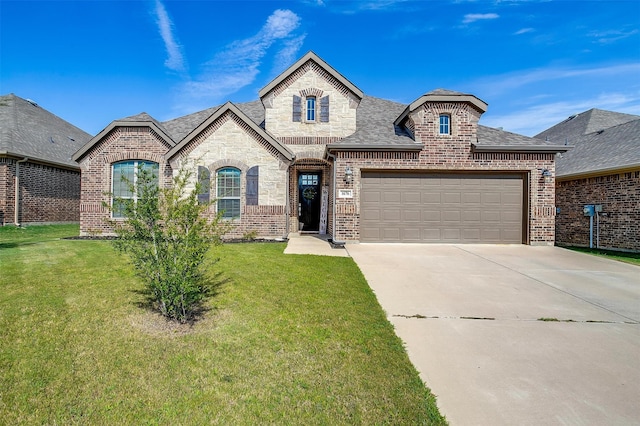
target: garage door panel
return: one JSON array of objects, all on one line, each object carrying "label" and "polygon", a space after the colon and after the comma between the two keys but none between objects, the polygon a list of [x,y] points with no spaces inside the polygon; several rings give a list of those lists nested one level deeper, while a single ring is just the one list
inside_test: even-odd
[{"label": "garage door panel", "polygon": [[402,220],[406,223],[407,222],[413,222],[420,223],[421,221],[421,211],[418,209],[404,209],[402,210],[403,214]]},{"label": "garage door panel", "polygon": [[447,242],[460,242],[461,240],[461,230],[458,228],[446,228],[442,230],[442,236],[444,241]]},{"label": "garage door panel", "polygon": [[382,219],[386,222],[384,223],[399,222],[401,221],[401,210],[398,208],[394,209],[387,209],[383,210],[382,215]]},{"label": "garage door panel", "polygon": [[462,213],[462,222],[480,223],[482,219],[482,212],[479,210],[464,210]]},{"label": "garage door panel", "polygon": [[476,242],[481,242],[481,230],[476,228],[465,228],[462,232],[462,240],[465,242],[471,243]]},{"label": "garage door panel", "polygon": [[481,204],[482,202],[482,193],[480,192],[469,192],[467,191],[463,193],[462,198],[462,202],[466,205],[477,204]]},{"label": "garage door panel", "polygon": [[442,213],[440,210],[422,210],[421,214],[422,216],[422,221],[425,222],[433,222],[438,223],[441,221],[441,217]]},{"label": "garage door panel", "polygon": [[361,242],[387,241],[400,242],[437,242],[496,243],[500,242],[521,243],[523,232],[523,193],[524,187],[522,175],[471,174],[381,173],[369,173],[365,171],[362,175],[361,208]]},{"label": "garage door panel", "polygon": [[421,202],[421,192],[417,191],[407,191],[402,193],[402,201],[403,205],[410,204],[420,204]]},{"label": "garage door panel", "polygon": [[401,201],[401,193],[398,191],[387,191],[387,190],[382,193],[382,202],[386,204],[388,203],[392,203],[399,204]]},{"label": "garage door panel", "polygon": [[442,202],[446,204],[460,204],[461,202],[461,193],[459,192],[444,192],[442,195]]},{"label": "garage door panel", "polygon": [[441,242],[442,238],[441,233],[439,228],[433,228],[429,229],[422,229],[422,241],[427,242]]},{"label": "garage door panel", "polygon": [[425,192],[424,189],[421,195],[421,199],[423,204],[435,204],[439,205],[441,202],[441,193],[439,192]]},{"label": "garage door panel", "polygon": [[445,223],[456,222],[460,222],[462,214],[459,210],[447,210],[443,212],[443,217],[442,221]]}]

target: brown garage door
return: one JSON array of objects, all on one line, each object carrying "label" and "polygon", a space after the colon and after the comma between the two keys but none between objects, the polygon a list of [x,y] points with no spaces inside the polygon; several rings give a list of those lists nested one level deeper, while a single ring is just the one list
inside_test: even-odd
[{"label": "brown garage door", "polygon": [[361,242],[417,242],[450,243],[523,243],[523,177],[519,174],[433,174],[362,172],[361,204]]}]

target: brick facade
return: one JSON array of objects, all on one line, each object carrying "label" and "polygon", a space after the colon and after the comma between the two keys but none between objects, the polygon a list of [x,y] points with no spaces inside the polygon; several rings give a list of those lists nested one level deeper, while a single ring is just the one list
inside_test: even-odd
[{"label": "brick facade", "polygon": [[[335,238],[339,240],[352,241],[359,240],[360,210],[360,180],[362,170],[404,170],[424,172],[459,172],[463,171],[484,172],[521,172],[525,177],[527,200],[523,209],[529,212],[526,222],[528,241],[524,242],[535,245],[553,245],[555,234],[555,189],[552,181],[547,182],[541,174],[541,169],[547,169],[553,174],[555,169],[554,154],[516,153],[485,153],[473,152],[471,144],[476,138],[479,113],[468,105],[460,104],[434,104],[426,103],[409,116],[409,122],[417,140],[423,143],[424,147],[420,152],[374,151],[341,151],[336,154],[337,189],[353,189],[354,198],[336,199],[336,229]],[[438,115],[445,112],[451,115],[451,134],[441,135],[437,131]],[[344,174],[347,166],[353,170],[353,184],[345,183]]]},{"label": "brick facade", "polygon": [[[590,218],[584,215],[582,206],[591,204],[602,205],[603,213],[599,215],[599,248],[636,251],[640,252],[640,170],[637,171],[571,180],[564,180],[556,182],[556,205],[560,210],[556,218],[556,242],[561,245],[589,247],[590,239]],[[593,246],[598,245],[597,230],[597,218],[594,216]]]},{"label": "brick facade", "polygon": [[97,144],[92,149],[89,153],[80,160],[82,197],[80,205],[80,232],[81,236],[94,235],[106,235],[113,234],[113,229],[109,222],[110,214],[104,203],[109,205],[111,201],[109,194],[112,190],[111,185],[112,164],[119,161],[132,160],[145,160],[159,163],[159,185],[168,185],[171,181],[172,170],[164,160],[164,154],[169,150],[169,145],[149,127],[116,127]]},{"label": "brick facade", "polygon": [[[80,171],[29,162],[20,163],[20,194],[18,221],[21,225],[33,224],[78,222],[80,218],[79,212],[80,200]],[[15,222],[15,184],[16,160],[9,158],[0,158],[0,225],[10,224]]]}]

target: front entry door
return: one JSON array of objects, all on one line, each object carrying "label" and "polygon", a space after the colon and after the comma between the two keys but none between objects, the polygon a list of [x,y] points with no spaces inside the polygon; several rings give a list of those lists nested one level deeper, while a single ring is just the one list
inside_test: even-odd
[{"label": "front entry door", "polygon": [[321,175],[316,171],[311,173],[300,173],[298,180],[298,192],[299,208],[298,215],[301,226],[300,231],[313,231],[317,232],[319,229],[321,206]]}]

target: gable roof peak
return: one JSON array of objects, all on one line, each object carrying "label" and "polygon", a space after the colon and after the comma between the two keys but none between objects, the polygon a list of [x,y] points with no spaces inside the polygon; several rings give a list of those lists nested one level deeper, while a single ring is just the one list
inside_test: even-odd
[{"label": "gable roof peak", "polygon": [[456,91],[446,89],[442,88],[439,88],[428,92],[423,96],[443,95],[460,96],[465,95],[469,95],[464,93]]},{"label": "gable roof peak", "polygon": [[258,92],[260,98],[262,99],[274,89],[286,80],[290,76],[309,61],[312,61],[347,88],[360,99],[363,99],[364,94],[361,90],[339,72],[332,67],[321,58],[314,52],[310,50],[303,56]]}]

